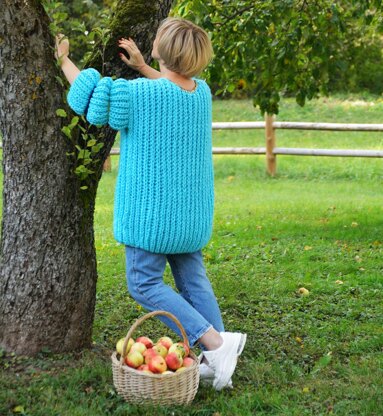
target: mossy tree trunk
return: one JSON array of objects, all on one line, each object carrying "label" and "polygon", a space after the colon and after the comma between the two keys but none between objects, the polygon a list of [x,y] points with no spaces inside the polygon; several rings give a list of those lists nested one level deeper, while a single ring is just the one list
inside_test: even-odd
[{"label": "mossy tree trunk", "polygon": [[[104,160],[114,141],[115,132],[109,129],[98,131],[99,139],[105,142],[97,171],[86,192],[80,190],[81,183],[73,173],[73,162],[66,156],[66,152],[74,151],[72,145],[61,132],[62,121],[54,112],[63,106],[63,91],[56,78],[61,75],[54,61],[53,50],[54,40],[49,30],[49,21],[39,0],[0,0],[0,115],[0,127],[3,138],[3,208],[0,253],[0,348],[21,354],[32,355],[44,349],[56,352],[71,351],[90,346],[94,313],[97,275],[93,225],[95,198]],[[105,74],[134,78],[137,74],[122,66],[117,54],[116,40],[121,36],[135,37],[149,63],[151,47],[159,22],[168,15],[172,1],[126,1],[120,0],[112,24],[111,46],[107,44],[104,67],[98,58],[97,49],[89,64]]]}]

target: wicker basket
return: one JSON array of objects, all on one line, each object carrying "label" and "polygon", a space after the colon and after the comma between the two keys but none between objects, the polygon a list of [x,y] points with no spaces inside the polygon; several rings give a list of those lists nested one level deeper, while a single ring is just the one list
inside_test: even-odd
[{"label": "wicker basket", "polygon": [[153,404],[189,404],[194,398],[198,389],[199,381],[199,370],[198,359],[194,353],[190,351],[189,356],[194,360],[194,364],[183,371],[164,375],[143,373],[123,364],[125,358],[128,341],[133,333],[142,322],[156,315],[163,315],[173,320],[182,333],[183,341],[189,348],[189,343],[184,329],[181,324],[175,316],[165,311],[154,311],[143,316],[134,323],[127,334],[123,347],[123,353],[118,361],[117,354],[115,351],[111,357],[112,361],[113,379],[114,385],[117,391],[127,402],[134,403],[141,403],[145,401],[149,401]]}]

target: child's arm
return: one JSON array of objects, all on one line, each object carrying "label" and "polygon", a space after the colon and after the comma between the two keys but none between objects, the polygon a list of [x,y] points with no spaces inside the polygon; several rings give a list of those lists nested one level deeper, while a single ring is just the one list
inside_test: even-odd
[{"label": "child's arm", "polygon": [[128,127],[129,123],[129,115],[132,111],[133,103],[134,88],[133,83],[122,78],[114,80],[110,77],[103,77],[96,69],[90,68],[80,71],[74,63],[69,58],[69,41],[65,36],[60,34],[56,38],[55,56],[59,63],[67,79],[71,85],[67,97],[67,102],[74,112],[80,115],[84,115],[91,124],[97,125],[108,125],[115,130],[121,130]]},{"label": "child's arm", "polygon": [[80,70],[76,66],[69,58],[69,40],[63,35],[61,34],[56,36],[56,47],[55,56],[58,60],[63,71],[65,76],[70,84],[73,84],[74,81],[80,73]]},{"label": "child's arm", "polygon": [[142,55],[140,51],[134,41],[131,38],[127,39],[123,38],[119,40],[119,47],[127,51],[131,59],[128,59],[124,54],[120,53],[120,57],[122,61],[132,68],[138,71],[143,75],[148,78],[152,79],[156,79],[161,77],[161,73],[153,68],[146,64]]}]

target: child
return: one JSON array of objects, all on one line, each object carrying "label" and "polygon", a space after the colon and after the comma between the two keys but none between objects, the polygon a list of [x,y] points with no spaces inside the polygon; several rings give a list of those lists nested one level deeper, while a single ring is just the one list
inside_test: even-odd
[{"label": "child", "polygon": [[[211,381],[216,390],[231,386],[231,378],[246,341],[246,334],[225,332],[219,307],[204,268],[201,250],[209,241],[212,229],[214,196],[211,131],[211,92],[206,82],[196,76],[209,64],[213,53],[210,39],[205,31],[188,20],[177,18],[167,18],[160,25],[153,46],[152,57],[160,63],[160,73],[147,65],[132,38],[121,39],[118,44],[129,53],[130,59],[120,54],[124,62],[147,77],[132,80],[104,78],[94,69],[90,68],[80,71],[69,59],[69,42],[58,35],[56,43],[56,56],[67,79],[72,84],[68,96],[68,103],[77,114],[85,114],[90,124],[101,125],[109,124],[112,128],[121,132],[121,150],[114,206],[114,233],[116,240],[125,245],[127,282],[130,295],[147,310],[165,310],[175,315],[184,327],[191,345],[200,343],[203,353],[200,369],[201,377]],[[167,260],[170,265],[178,292],[163,283],[163,275]],[[178,333],[176,326],[167,317],[162,317],[163,322]]]}]

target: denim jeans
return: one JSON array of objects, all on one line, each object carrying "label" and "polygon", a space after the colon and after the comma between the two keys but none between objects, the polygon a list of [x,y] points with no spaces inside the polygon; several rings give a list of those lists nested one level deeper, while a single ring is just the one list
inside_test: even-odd
[{"label": "denim jeans", "polygon": [[[219,307],[210,282],[207,278],[201,251],[183,254],[158,254],[149,252],[139,248],[126,246],[126,270],[128,290],[133,298],[147,311],[162,310],[169,312],[176,316],[184,328],[191,346],[194,346],[198,339],[212,327],[219,332],[224,331],[224,327]],[[163,282],[163,275],[167,260],[169,262],[178,292]],[[163,316],[157,317],[180,336],[180,332],[174,322]]]}]

